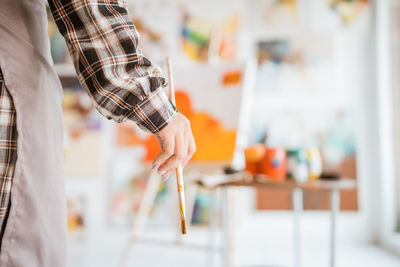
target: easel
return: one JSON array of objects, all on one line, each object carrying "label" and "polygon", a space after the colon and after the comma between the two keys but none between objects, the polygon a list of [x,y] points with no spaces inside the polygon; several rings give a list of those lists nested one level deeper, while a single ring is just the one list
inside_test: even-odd
[{"label": "easel", "polygon": [[[139,241],[141,241],[141,234],[151,211],[154,206],[158,189],[161,183],[160,176],[154,172],[150,172],[148,181],[137,213],[132,226],[130,236],[125,246],[120,263],[119,263],[118,267],[128,267],[129,263],[130,255],[134,245]],[[161,243],[164,245],[170,245],[179,246],[187,248],[208,250],[209,254],[214,253],[214,249],[212,245],[204,245],[206,246],[183,243],[183,238],[180,232],[180,228],[179,223],[176,223],[176,237],[174,241],[151,240],[143,240],[149,243]],[[196,194],[198,189],[198,185],[189,181],[186,181],[186,209],[188,221],[188,231],[190,231],[191,222]],[[174,177],[170,177],[167,182],[168,198],[173,199],[171,204],[175,213],[173,217],[178,221],[178,213],[176,210],[177,202],[177,197],[174,190],[176,186]],[[203,163],[198,164],[194,164],[194,168],[197,170],[211,169],[221,168],[222,163],[215,164]],[[212,205],[212,212],[216,214],[216,211]],[[215,227],[210,227],[210,231],[214,231]],[[213,234],[209,234],[209,238],[214,238]],[[209,243],[213,244],[216,242],[209,242]]]},{"label": "easel", "polygon": [[[224,166],[230,165],[242,167],[240,164],[243,160],[241,151],[245,145],[247,133],[246,131],[250,110],[249,105],[252,88],[254,83],[255,63],[247,63],[244,68],[242,85],[243,89],[243,97],[241,100],[241,110],[239,118],[235,154],[232,163],[223,162],[217,163],[213,166],[208,163],[191,164],[190,168],[198,170],[209,170],[216,166],[220,169]],[[135,243],[139,241],[141,233],[148,218],[149,213],[153,207],[156,195],[161,182],[159,175],[154,172],[150,172],[148,182],[140,205],[132,226],[130,236],[125,247],[118,267],[128,267],[131,252]],[[213,262],[213,255],[215,250],[214,245],[214,233],[217,226],[216,220],[211,220],[209,231],[209,245],[205,246],[184,244],[180,231],[179,224],[176,224],[176,239],[172,242],[166,242],[171,245],[183,246],[187,248],[204,249],[208,251],[209,258],[207,266],[212,266]],[[191,183],[190,180],[186,180],[186,205],[188,228],[189,234],[195,201],[195,198],[198,187],[197,183]],[[175,180],[172,176],[168,181],[168,190],[169,198],[174,200],[172,204],[177,207],[177,197],[173,188],[176,187]],[[215,201],[211,207],[211,216],[217,216],[217,210],[215,206]],[[218,191],[214,191],[214,197],[218,198]],[[226,232],[225,235],[229,235],[232,233]],[[160,241],[154,240],[154,242],[160,243]],[[177,212],[174,217],[178,218]],[[177,211],[176,208],[171,209]]]}]

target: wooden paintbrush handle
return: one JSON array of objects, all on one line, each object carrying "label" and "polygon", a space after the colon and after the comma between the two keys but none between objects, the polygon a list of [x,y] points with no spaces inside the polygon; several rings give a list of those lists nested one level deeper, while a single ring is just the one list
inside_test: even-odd
[{"label": "wooden paintbrush handle", "polygon": [[[184,184],[183,173],[181,164],[180,163],[178,167],[176,170],[177,186],[179,202],[180,217],[181,223],[181,230],[182,234],[186,234],[186,224],[185,205]],[[169,81],[170,97],[171,102],[175,105],[176,105],[175,101],[175,97],[174,82],[173,77],[172,66],[171,61],[169,57],[167,57],[167,65]]]}]

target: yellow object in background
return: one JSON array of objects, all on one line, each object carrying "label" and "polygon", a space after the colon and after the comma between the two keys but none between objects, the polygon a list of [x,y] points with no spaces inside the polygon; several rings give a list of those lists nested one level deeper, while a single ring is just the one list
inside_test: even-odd
[{"label": "yellow object in background", "polygon": [[344,23],[348,24],[355,20],[363,11],[369,4],[369,0],[330,0],[330,4],[331,8],[335,10],[339,15],[343,21]]},{"label": "yellow object in background", "polygon": [[183,50],[187,56],[191,59],[195,61],[200,61],[200,55],[199,48],[195,45],[197,44],[190,43],[192,42],[186,41],[184,39],[183,44]]},{"label": "yellow object in background", "polygon": [[69,196],[67,200],[67,226],[68,234],[73,236],[78,237],[82,235],[85,227],[85,218],[84,220],[85,212],[85,200],[83,196],[79,195],[77,196]]},{"label": "yellow object in background", "polygon": [[307,156],[309,164],[309,179],[314,180],[320,178],[320,177],[322,173],[322,159],[320,151],[318,147],[312,147],[307,150]]}]

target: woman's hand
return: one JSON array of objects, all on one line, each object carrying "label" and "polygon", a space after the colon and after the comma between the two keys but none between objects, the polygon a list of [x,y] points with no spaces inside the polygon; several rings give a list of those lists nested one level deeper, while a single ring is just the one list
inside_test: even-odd
[{"label": "woman's hand", "polygon": [[161,176],[163,180],[166,180],[171,172],[178,167],[179,164],[186,165],[196,150],[196,147],[189,120],[182,114],[178,113],[174,119],[165,127],[159,132],[155,134],[155,136],[161,147],[162,151],[153,162],[153,166],[152,169],[156,169]]}]

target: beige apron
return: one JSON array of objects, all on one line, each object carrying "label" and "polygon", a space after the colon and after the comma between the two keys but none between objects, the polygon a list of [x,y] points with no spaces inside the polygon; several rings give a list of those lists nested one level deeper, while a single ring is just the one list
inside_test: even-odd
[{"label": "beige apron", "polygon": [[0,267],[64,267],[66,260],[66,207],[63,174],[62,127],[61,115],[62,89],[59,80],[52,67],[47,30],[47,19],[44,0],[0,0],[0,66],[3,73],[5,82],[13,98],[17,115],[18,143],[18,155],[11,193],[11,208],[2,243],[0,262]]}]

